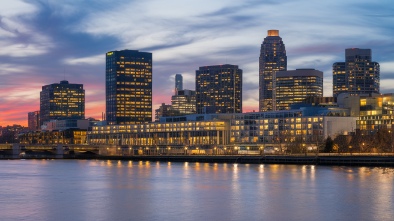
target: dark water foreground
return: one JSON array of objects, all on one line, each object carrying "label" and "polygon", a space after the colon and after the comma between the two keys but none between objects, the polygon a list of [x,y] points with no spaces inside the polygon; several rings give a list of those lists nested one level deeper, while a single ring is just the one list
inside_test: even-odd
[{"label": "dark water foreground", "polygon": [[394,168],[299,165],[216,163],[131,161],[109,160],[1,160],[0,165],[0,220],[235,220],[394,220]]}]

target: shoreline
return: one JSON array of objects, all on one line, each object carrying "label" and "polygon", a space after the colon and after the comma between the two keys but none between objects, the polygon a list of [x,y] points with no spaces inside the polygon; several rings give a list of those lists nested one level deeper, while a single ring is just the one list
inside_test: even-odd
[{"label": "shoreline", "polygon": [[390,167],[394,167],[394,156],[253,156],[241,155],[243,156],[235,155],[228,156],[220,155],[192,155],[194,156],[186,155],[164,155],[156,156],[145,155],[123,156],[114,156],[82,155],[68,156],[66,155],[62,158],[57,158],[53,156],[35,156],[15,158],[7,157],[0,158],[0,160],[37,159],[54,159],[58,160],[77,159],[115,160],[128,161],[149,161],[172,162],[190,162],[213,163],[228,163],[251,164],[283,164],[306,165],[315,165],[338,166],[367,166]]}]

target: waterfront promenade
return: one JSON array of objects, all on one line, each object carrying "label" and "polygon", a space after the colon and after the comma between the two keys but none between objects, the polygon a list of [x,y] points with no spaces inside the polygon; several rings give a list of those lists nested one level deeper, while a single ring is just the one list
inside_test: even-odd
[{"label": "waterfront promenade", "polygon": [[301,154],[288,154],[284,155],[276,154],[264,154],[264,151],[259,154],[245,154],[245,152],[228,154],[215,154],[215,151],[208,155],[205,152],[189,154],[187,152],[181,153],[177,152],[176,154],[170,152],[157,154],[150,152],[129,151],[127,154],[123,151],[117,152],[109,152],[107,147],[96,147],[85,145],[73,145],[67,146],[63,145],[51,146],[24,146],[13,144],[15,145],[2,145],[0,149],[0,159],[90,159],[111,160],[146,161],[177,162],[197,162],[220,163],[253,164],[289,164],[312,165],[335,165],[358,166],[371,166],[394,167],[394,153],[320,153],[312,152]]}]

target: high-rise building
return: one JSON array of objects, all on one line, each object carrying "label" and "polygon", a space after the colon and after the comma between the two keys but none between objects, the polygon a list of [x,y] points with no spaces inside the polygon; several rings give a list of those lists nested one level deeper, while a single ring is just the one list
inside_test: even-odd
[{"label": "high-rise building", "polygon": [[287,58],[286,54],[285,45],[279,35],[279,30],[268,30],[268,36],[266,37],[261,45],[261,48],[259,60],[259,111],[266,111],[273,110],[273,84],[272,86],[273,77],[276,71],[283,71],[287,70]]},{"label": "high-rise building", "polygon": [[279,71],[275,73],[273,82],[274,88],[273,87],[274,95],[274,110],[289,110],[291,105],[296,103],[300,103],[304,102],[306,98],[311,97],[323,97],[323,72],[313,69],[297,69],[295,70],[283,71]]},{"label": "high-rise building", "polygon": [[242,71],[237,65],[223,64],[225,65],[208,66],[200,67],[196,72],[196,109],[198,114],[207,113],[242,113]]},{"label": "high-rise building", "polygon": [[144,52],[140,52],[137,50],[122,50],[120,51],[111,51],[106,53],[106,119],[108,124],[138,124],[152,121],[152,53]]},{"label": "high-rise building", "polygon": [[375,93],[379,93],[380,89],[380,68],[379,63],[372,61],[371,49],[350,48],[345,50],[345,62],[337,62],[333,64],[333,96],[336,97],[341,93],[348,93],[352,95],[368,94]]},{"label": "high-rise building", "polygon": [[175,77],[175,94],[177,94],[177,91],[183,90],[183,78],[181,74],[176,74]]},{"label": "high-rise building", "polygon": [[172,108],[176,111],[178,111],[180,115],[184,115],[197,113],[196,112],[196,93],[194,90],[190,90],[184,89],[186,90],[178,90],[176,94],[172,96],[171,100],[172,104]]},{"label": "high-rise building", "polygon": [[31,131],[36,131],[40,129],[40,111],[35,111],[33,112],[28,112],[28,129]]},{"label": "high-rise building", "polygon": [[180,116],[179,112],[173,109],[172,105],[167,105],[169,104],[162,103],[162,104],[159,108],[155,110],[155,120],[156,122],[160,120],[161,117]]},{"label": "high-rise building", "polygon": [[60,81],[62,82],[43,86],[40,95],[40,125],[47,121],[61,119],[85,119],[85,91],[82,84],[70,84],[67,80]]}]

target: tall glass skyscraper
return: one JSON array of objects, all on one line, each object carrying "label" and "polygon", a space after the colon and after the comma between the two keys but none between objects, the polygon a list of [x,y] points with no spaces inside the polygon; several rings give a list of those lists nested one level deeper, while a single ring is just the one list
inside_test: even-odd
[{"label": "tall glass skyscraper", "polygon": [[106,53],[106,117],[107,123],[111,125],[118,124],[139,124],[153,121],[152,120],[152,53],[144,52],[140,52],[137,50],[123,50],[119,51],[111,51]]},{"label": "tall glass skyscraper", "polygon": [[183,78],[181,74],[176,74],[175,77],[175,94],[177,94],[177,92],[183,90]]},{"label": "tall glass skyscraper", "polygon": [[62,82],[43,86],[40,95],[40,126],[45,122],[52,120],[69,119],[85,119],[85,92],[82,84],[70,84],[67,80],[60,81]]},{"label": "tall glass skyscraper", "polygon": [[223,64],[225,65],[208,66],[200,67],[196,72],[196,110],[198,114],[221,113],[242,113],[242,71],[237,65]]},{"label": "tall glass skyscraper", "polygon": [[273,77],[276,71],[283,71],[287,70],[287,59],[285,47],[281,37],[279,35],[279,30],[268,30],[268,36],[266,37],[261,45],[261,48],[259,60],[259,111],[268,111],[273,110]]},{"label": "tall glass skyscraper", "polygon": [[345,62],[337,62],[333,64],[333,96],[336,97],[341,93],[347,93],[356,95],[363,94],[379,93],[380,89],[380,67],[379,63],[372,61],[371,49],[350,48],[345,50]]}]

